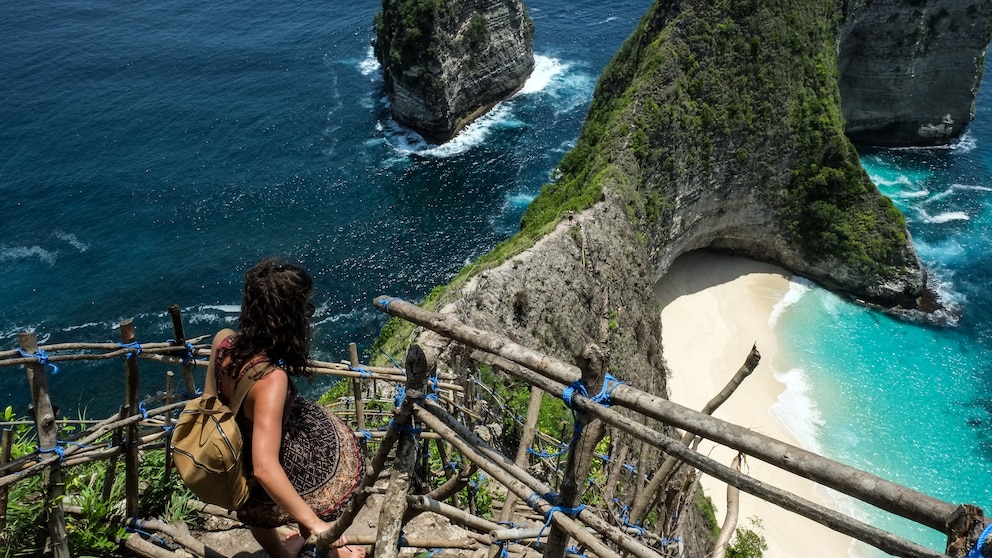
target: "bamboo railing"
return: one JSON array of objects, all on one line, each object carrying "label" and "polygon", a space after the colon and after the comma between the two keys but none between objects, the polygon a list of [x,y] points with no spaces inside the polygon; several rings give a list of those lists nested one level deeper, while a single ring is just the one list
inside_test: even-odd
[{"label": "bamboo railing", "polygon": [[[501,554],[517,556],[537,550],[549,557],[577,556],[661,558],[683,556],[682,524],[668,519],[649,531],[639,520],[657,507],[671,517],[682,516],[699,473],[711,475],[735,487],[896,556],[916,558],[963,558],[976,544],[989,521],[978,507],[953,505],[710,416],[711,412],[732,394],[732,384],[698,413],[604,375],[604,357],[595,345],[586,346],[573,365],[404,301],[382,297],[374,301],[375,308],[433,331],[460,346],[472,362],[490,364],[529,386],[531,393],[526,415],[518,424],[522,435],[513,459],[495,448],[494,440],[481,437],[488,420],[475,404],[477,394],[489,395],[498,407],[495,392],[459,371],[460,378],[439,378],[436,355],[412,344],[403,369],[361,365],[355,345],[350,345],[348,362],[310,361],[310,370],[351,382],[349,393],[331,408],[352,425],[365,453],[376,445],[360,489],[329,530],[312,538],[318,552],[327,552],[373,495],[380,501],[375,535],[350,537],[351,543],[372,545],[376,556],[394,558],[402,547]],[[125,460],[125,525],[142,524],[198,556],[217,555],[212,549],[154,518],[140,519],[138,466],[143,450],[167,447],[173,417],[195,391],[195,372],[209,352],[204,335],[187,340],[177,306],[170,308],[175,338],[163,343],[136,344],[132,322],[121,322],[121,343],[68,343],[39,346],[33,334],[21,334],[19,350],[0,351],[0,368],[23,366],[29,376],[39,447],[49,450],[10,460],[9,430],[0,444],[0,505],[12,485],[34,475],[43,475],[50,545],[55,556],[68,556],[60,477],[65,468],[98,460]],[[946,534],[948,542],[943,554],[791,494],[694,451],[693,439],[706,438]],[[58,364],[122,357],[125,370],[125,398],[118,413],[105,419],[85,422],[81,431],[69,440],[58,440],[58,419],[44,378]],[[562,398],[574,414],[576,433],[567,445],[534,427],[543,396]],[[458,493],[470,488],[479,470],[507,493],[493,514],[500,522],[484,519],[459,505]],[[596,449],[607,428],[664,454],[650,478],[640,469],[627,481],[629,445],[611,443],[610,455],[599,456]],[[181,367],[186,396],[176,395],[170,370],[165,393],[140,400],[139,365],[141,359]],[[465,538],[452,541],[402,536],[403,526],[422,512],[436,513],[466,531]],[[428,454],[431,443],[445,467],[437,486],[419,494],[416,479],[432,476],[421,456]],[[121,543],[144,557],[168,555],[151,541],[132,535]],[[551,459],[531,450],[535,438],[568,450]],[[607,480],[601,489],[588,483],[590,465],[600,458]],[[741,383],[760,358],[755,348],[731,383]],[[388,397],[399,384],[405,386],[405,396],[396,408]],[[231,518],[229,511],[200,503],[195,509]],[[648,425],[654,421],[685,432],[676,437]],[[366,431],[368,421],[389,422],[388,429]],[[676,485],[678,497],[658,497]],[[112,484],[113,466],[108,466],[105,487]],[[389,482],[377,484],[389,468]],[[545,472],[535,477],[534,465]],[[637,490],[620,491],[627,484]]]}]

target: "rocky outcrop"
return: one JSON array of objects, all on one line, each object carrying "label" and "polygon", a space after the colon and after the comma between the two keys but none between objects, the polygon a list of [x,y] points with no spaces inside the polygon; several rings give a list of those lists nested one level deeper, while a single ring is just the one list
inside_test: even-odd
[{"label": "rocky outcrop", "polygon": [[839,66],[843,112],[847,125],[847,133],[855,143],[888,146],[924,146],[946,144],[961,134],[974,116],[974,103],[982,75],[985,53],[992,34],[992,2],[974,0],[856,0],[848,4],[849,11],[841,28]]},{"label": "rocky outcrop", "polygon": [[383,0],[383,9],[376,17],[375,53],[383,69],[385,86],[393,117],[396,121],[417,131],[428,140],[440,143],[449,140],[463,128],[502,100],[519,91],[533,70],[533,23],[521,0]]}]

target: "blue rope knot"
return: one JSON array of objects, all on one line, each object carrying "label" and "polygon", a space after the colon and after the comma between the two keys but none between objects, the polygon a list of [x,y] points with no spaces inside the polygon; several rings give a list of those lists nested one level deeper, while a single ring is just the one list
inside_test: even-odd
[{"label": "blue rope knot", "polygon": [[974,547],[970,551],[966,558],[983,558],[982,551],[984,547],[986,539],[992,534],[992,523],[985,527]]},{"label": "blue rope knot", "polygon": [[194,347],[188,340],[185,344],[187,351],[182,358],[182,363],[185,365],[192,363],[195,359],[194,352]]},{"label": "blue rope knot", "polygon": [[131,360],[134,356],[141,353],[143,349],[137,341],[129,343],[124,343],[122,342],[118,343],[119,347],[126,349],[134,349],[134,352],[128,352],[123,355],[127,360]]},{"label": "blue rope knot", "polygon": [[139,401],[138,409],[141,414],[143,419],[148,419],[149,415],[144,401],[140,402]]},{"label": "blue rope knot", "polygon": [[37,353],[28,353],[18,347],[18,351],[22,357],[29,358],[35,358],[40,365],[45,366],[49,366],[53,375],[58,373],[59,367],[49,361],[49,356],[44,349],[38,348]]},{"label": "blue rope knot", "polygon": [[360,376],[360,379],[372,378],[372,374],[364,367],[360,365],[352,366],[354,365],[349,365],[349,369],[352,371],[359,372]]},{"label": "blue rope knot", "polygon": [[362,434],[367,442],[371,441],[373,437],[372,432],[368,430],[359,430],[359,433]]},{"label": "blue rope knot", "polygon": [[56,445],[51,448],[44,448],[37,447],[37,451],[40,453],[55,453],[59,458],[60,463],[65,460],[65,451],[61,444],[65,442],[56,442]]},{"label": "blue rope knot", "polygon": [[556,504],[547,511],[545,515],[545,522],[537,537],[537,543],[540,544],[540,539],[543,533],[550,525],[555,512],[561,512],[573,518],[579,513],[587,507],[583,504],[581,504],[572,508],[560,506]]},{"label": "blue rope knot", "polygon": [[604,376],[604,382],[600,392],[595,396],[590,399],[608,408],[612,404],[611,400],[612,392],[620,385],[626,384],[608,373]]},{"label": "blue rope knot", "polygon": [[391,297],[382,297],[377,301],[382,307],[383,311],[388,313],[389,305],[393,302],[400,299],[395,298]]},{"label": "blue rope knot", "polygon": [[397,408],[401,406],[406,396],[406,391],[404,387],[400,385],[396,385],[396,394],[394,398],[394,403]]},{"label": "blue rope knot", "polygon": [[576,410],[572,401],[573,397],[576,392],[588,398],[588,394],[585,388],[580,381],[577,380],[563,390],[562,399],[568,408],[574,411]]}]

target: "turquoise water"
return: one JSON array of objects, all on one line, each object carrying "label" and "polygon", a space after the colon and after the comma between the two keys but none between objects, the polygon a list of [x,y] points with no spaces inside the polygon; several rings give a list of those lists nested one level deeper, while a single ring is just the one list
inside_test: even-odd
[{"label": "turquoise water", "polygon": [[[788,424],[808,448],[952,503],[971,503],[992,511],[992,397],[992,292],[988,287],[992,274],[989,260],[992,255],[992,127],[988,86],[980,92],[979,113],[963,139],[950,149],[863,151],[862,162],[872,179],[905,213],[916,246],[945,302],[961,315],[948,325],[938,327],[903,321],[856,305],[800,279],[793,282],[788,305],[776,324],[790,366],[775,372],[789,386],[774,412]],[[868,522],[943,551],[944,535],[863,506],[854,506],[854,513]],[[871,548],[867,555],[882,555]],[[841,499],[842,508],[852,504]]]}]

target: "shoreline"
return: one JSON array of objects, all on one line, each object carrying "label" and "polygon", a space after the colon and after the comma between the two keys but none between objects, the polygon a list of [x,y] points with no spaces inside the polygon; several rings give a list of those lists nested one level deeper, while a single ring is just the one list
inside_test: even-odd
[{"label": "shoreline", "polygon": [[[774,375],[787,370],[770,318],[789,290],[791,274],[779,267],[739,257],[700,252],[694,252],[679,257],[654,289],[661,308],[664,356],[671,371],[668,386],[671,400],[697,410],[723,388],[743,363],[753,345],[757,345],[762,359],[754,371],[713,415],[719,418],[743,426],[793,445],[802,447],[778,417],[783,409],[773,409],[787,386]],[[737,527],[751,529],[763,536],[768,545],[764,558],[833,558],[855,556],[854,539],[741,491]],[[836,510],[837,506],[822,487],[753,458],[746,459],[742,467],[743,472],[816,503]],[[718,524],[723,523],[726,506],[726,484],[703,474],[700,483],[713,502]],[[736,452],[704,440],[698,451],[728,465]],[[760,525],[753,522],[755,517],[760,518]]]}]

